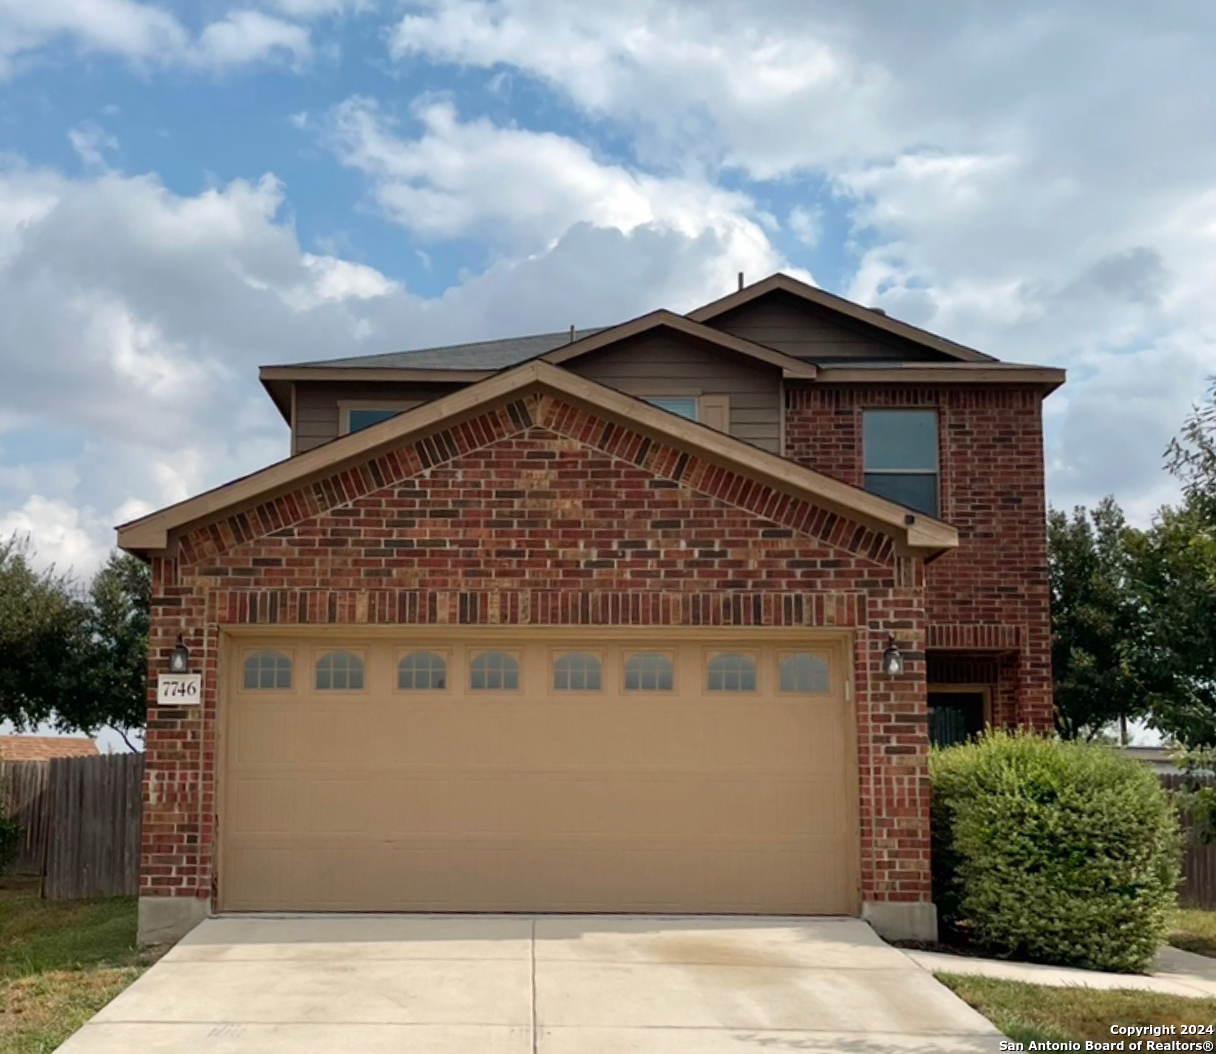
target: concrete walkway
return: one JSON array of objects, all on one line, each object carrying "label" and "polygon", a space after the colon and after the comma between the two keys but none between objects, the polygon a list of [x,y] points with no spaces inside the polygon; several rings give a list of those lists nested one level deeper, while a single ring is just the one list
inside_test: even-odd
[{"label": "concrete walkway", "polygon": [[1158,954],[1153,970],[1147,975],[1122,974],[929,952],[909,951],[908,956],[927,971],[989,977],[1056,987],[1082,987],[1098,989],[1134,989],[1188,997],[1216,997],[1216,960],[1165,945]]},{"label": "concrete walkway", "polygon": [[849,919],[563,916],[258,916],[207,920],[60,1048],[65,1054],[165,1054],[190,1051],[206,1054],[398,1054],[745,1054],[749,1052],[848,1052],[852,1054],[978,1054],[1000,1050],[996,1029],[903,953],[879,940],[865,923]]}]

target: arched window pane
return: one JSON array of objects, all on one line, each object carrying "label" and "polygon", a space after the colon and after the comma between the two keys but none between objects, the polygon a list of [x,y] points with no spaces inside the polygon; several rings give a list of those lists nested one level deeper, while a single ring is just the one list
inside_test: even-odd
[{"label": "arched window pane", "polygon": [[658,653],[640,653],[628,658],[625,669],[625,689],[636,691],[672,691],[674,686],[674,668],[670,658]]},{"label": "arched window pane", "polygon": [[717,656],[708,664],[708,690],[713,691],[754,691],[756,687],[756,668],[753,660],[743,655],[730,653]]},{"label": "arched window pane", "polygon": [[553,673],[555,690],[599,690],[601,686],[601,664],[598,658],[588,653],[580,652],[573,652],[562,655],[555,661]]},{"label": "arched window pane", "polygon": [[362,658],[352,653],[343,651],[326,653],[317,663],[315,686],[318,690],[361,690],[364,685],[364,670]]},{"label": "arched window pane", "polygon": [[784,692],[828,693],[829,689],[829,665],[822,657],[811,654],[797,654],[785,658],[780,665],[780,689]]},{"label": "arched window pane", "polygon": [[267,650],[252,654],[245,661],[243,671],[243,685],[245,689],[291,689],[292,664],[290,657],[275,651]]},{"label": "arched window pane", "polygon": [[476,656],[471,663],[470,676],[470,687],[474,689],[495,690],[516,690],[519,686],[519,668],[517,660],[510,654],[503,652],[483,652]]},{"label": "arched window pane", "polygon": [[426,651],[412,652],[403,658],[398,665],[398,688],[410,690],[434,690],[446,688],[446,663],[440,655]]}]

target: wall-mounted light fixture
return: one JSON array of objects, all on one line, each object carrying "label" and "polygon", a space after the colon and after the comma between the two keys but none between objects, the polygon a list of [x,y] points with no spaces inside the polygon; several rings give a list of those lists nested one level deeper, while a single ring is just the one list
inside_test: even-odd
[{"label": "wall-mounted light fixture", "polygon": [[179,674],[188,672],[189,656],[189,651],[184,643],[182,635],[179,635],[176,644],[170,657],[169,669],[171,673]]},{"label": "wall-mounted light fixture", "polygon": [[882,668],[885,675],[894,677],[903,675],[904,669],[904,658],[897,646],[894,636],[889,636],[888,648],[884,651]]}]

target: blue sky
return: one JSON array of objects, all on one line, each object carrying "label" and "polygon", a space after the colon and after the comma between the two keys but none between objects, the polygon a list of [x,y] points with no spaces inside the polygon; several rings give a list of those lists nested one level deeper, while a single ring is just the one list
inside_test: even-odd
[{"label": "blue sky", "polygon": [[283,457],[287,432],[256,381],[257,365],[609,323],[661,306],[684,311],[778,268],[1009,360],[1067,366],[1071,383],[1048,402],[1049,498],[1064,507],[1114,493],[1139,523],[1175,494],[1160,455],[1216,366],[1216,67],[1210,60],[1216,14],[1210,3],[1030,0],[1010,10],[973,0],[845,5],[816,1],[560,3],[555,0],[446,0],[440,4],[341,0],[208,0],[188,5],[133,0],[0,0],[0,533],[29,532],[41,560],[89,573],[113,545],[112,525]]}]

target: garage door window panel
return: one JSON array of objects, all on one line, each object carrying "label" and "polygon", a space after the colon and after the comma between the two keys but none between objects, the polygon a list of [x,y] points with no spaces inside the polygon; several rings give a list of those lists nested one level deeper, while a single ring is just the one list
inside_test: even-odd
[{"label": "garage door window panel", "polygon": [[779,668],[779,690],[783,693],[794,693],[827,694],[830,690],[830,667],[826,658],[812,653],[785,653],[780,657]]},{"label": "garage door window panel", "polygon": [[292,686],[292,656],[273,650],[263,650],[250,654],[245,658],[243,666],[243,688],[247,690],[290,690]]},{"label": "garage door window panel", "polygon": [[363,657],[353,652],[347,651],[332,651],[324,654],[317,661],[315,675],[315,688],[320,691],[363,691],[365,682]]},{"label": "garage door window panel", "polygon": [[668,655],[656,652],[643,652],[629,656],[625,664],[624,687],[626,691],[657,692],[672,692],[675,687],[675,667],[672,658]]},{"label": "garage door window panel", "polygon": [[400,690],[409,691],[442,691],[448,688],[448,665],[446,656],[433,651],[420,650],[410,652],[400,659],[397,670],[397,685]]},{"label": "garage door window panel", "polygon": [[520,664],[517,656],[507,651],[484,651],[475,655],[470,664],[469,679],[469,687],[473,690],[517,691],[520,686]]},{"label": "garage door window panel", "polygon": [[589,652],[579,651],[559,654],[553,661],[553,687],[555,691],[585,691],[597,692],[602,689],[602,661],[599,656]]},{"label": "garage door window panel", "polygon": [[707,667],[707,687],[710,692],[755,692],[757,688],[757,665],[755,659],[748,655],[733,652],[718,654],[711,658]]}]

